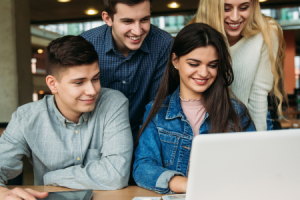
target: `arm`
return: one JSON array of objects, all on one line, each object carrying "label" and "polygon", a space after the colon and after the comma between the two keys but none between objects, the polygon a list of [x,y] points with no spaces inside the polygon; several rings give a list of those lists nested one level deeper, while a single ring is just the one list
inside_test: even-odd
[{"label": "arm", "polygon": [[173,40],[171,40],[162,50],[159,54],[161,55],[157,64],[155,67],[156,69],[156,71],[152,79],[152,83],[150,87],[149,94],[149,98],[147,103],[153,101],[155,98],[163,75],[168,61],[168,59],[172,45],[173,45]]},{"label": "arm", "polygon": [[[263,131],[267,130],[267,125],[266,121],[268,109],[268,104],[267,99],[268,93],[272,90],[273,86],[273,75],[271,69],[271,63],[269,57],[269,51],[268,46],[264,43],[261,51],[261,55],[259,63],[257,72],[250,92],[248,108],[253,121],[256,127],[257,131]],[[277,53],[278,49],[278,39],[275,37],[273,37],[273,50],[274,57],[276,58]]]},{"label": "arm", "polygon": [[27,146],[25,138],[23,137],[25,120],[19,115],[18,111],[13,113],[12,118],[6,129],[3,133],[0,138],[0,196],[0,200],[16,198],[14,199],[31,199],[40,198],[44,198],[49,194],[46,192],[38,192],[31,189],[27,189],[15,188],[11,190],[6,188],[4,182],[16,177],[22,172],[23,163],[21,158],[25,155],[28,157],[30,157],[29,147]]},{"label": "arm", "polygon": [[[135,151],[135,159],[133,167],[133,176],[137,184],[142,187],[159,193],[167,193],[171,192],[169,185],[170,180],[176,175],[184,176],[182,173],[164,168],[162,161],[161,143],[160,140],[154,117],[150,122],[141,135],[137,149]],[[144,116],[144,122],[148,115],[152,106],[148,104],[146,108],[146,112]]]},{"label": "arm", "polygon": [[[131,160],[133,148],[133,141],[129,123],[128,104],[128,100],[123,100],[116,96],[111,96],[111,102],[108,106],[108,112],[102,114],[106,115],[104,130],[103,146],[102,146],[100,154],[102,155],[100,160],[96,160],[87,161],[87,165],[83,166],[81,165],[73,166],[63,169],[50,172],[44,175],[44,181],[45,185],[62,186],[77,189],[109,190],[120,189],[127,186],[129,177]],[[123,95],[121,97],[125,99]],[[103,112],[101,109],[99,112]]]}]

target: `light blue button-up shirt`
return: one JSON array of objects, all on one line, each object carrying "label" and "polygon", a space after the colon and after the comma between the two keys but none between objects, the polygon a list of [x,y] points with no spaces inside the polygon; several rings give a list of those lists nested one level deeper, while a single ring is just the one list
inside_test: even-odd
[{"label": "light blue button-up shirt", "polygon": [[98,97],[95,108],[92,112],[82,114],[77,124],[66,120],[56,107],[54,101],[54,95],[46,95],[42,100],[24,105],[20,107],[14,112],[6,130],[5,130],[0,138],[0,186],[5,186],[4,182],[17,176],[22,170],[22,158],[24,155],[28,157],[33,165],[34,171],[35,185],[45,185],[62,186],[70,188],[79,189],[110,190],[123,188],[127,186],[129,177],[131,159],[133,148],[133,143],[129,120],[128,107],[128,100],[122,93],[111,89],[102,88]]}]

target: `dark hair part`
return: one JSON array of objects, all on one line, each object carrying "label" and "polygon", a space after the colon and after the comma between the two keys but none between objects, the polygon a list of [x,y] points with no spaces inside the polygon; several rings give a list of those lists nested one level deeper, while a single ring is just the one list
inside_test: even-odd
[{"label": "dark hair part", "polygon": [[104,5],[104,9],[112,19],[113,21],[113,16],[116,12],[116,4],[119,3],[125,4],[129,6],[131,6],[141,3],[145,1],[149,1],[150,3],[150,5],[152,5],[152,1],[154,0],[103,0]]},{"label": "dark hair part", "polygon": [[54,40],[47,46],[46,57],[46,69],[47,75],[52,75],[58,78],[61,71],[66,69],[70,67],[78,66],[86,64],[92,64],[98,60],[98,55],[93,45],[88,41],[81,36],[73,36],[69,35]]},{"label": "dark hair part", "polygon": [[[203,23],[194,23],[183,28],[176,37],[170,53],[168,62],[156,97],[153,105],[145,122],[141,128],[138,135],[138,139],[152,118],[158,113],[165,98],[176,90],[180,83],[179,71],[175,69],[172,63],[172,55],[174,52],[178,59],[183,56],[186,55],[195,49],[200,47],[213,46],[216,50],[218,54],[218,67],[217,69],[218,73],[214,82],[206,91],[202,93],[202,101],[205,108],[209,115],[210,121],[210,133],[228,132],[232,130],[237,132],[242,130],[239,118],[236,113],[231,102],[229,89],[228,86],[233,82],[234,78],[231,62],[231,58],[223,35],[208,25]],[[228,126],[231,120],[233,127]],[[247,110],[244,112],[248,113]]]}]

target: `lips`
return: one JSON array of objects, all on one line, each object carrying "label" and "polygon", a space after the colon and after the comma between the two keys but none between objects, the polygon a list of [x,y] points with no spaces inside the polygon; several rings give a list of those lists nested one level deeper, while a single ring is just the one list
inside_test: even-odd
[{"label": "lips", "polygon": [[238,29],[243,22],[235,23],[230,23],[226,22],[226,23],[230,29],[234,30]]},{"label": "lips", "polygon": [[127,36],[127,38],[129,38],[132,43],[139,43],[141,41],[142,37],[142,35],[138,36]]},{"label": "lips", "polygon": [[79,100],[86,104],[91,104],[95,102],[95,98],[91,98],[93,99],[81,99]]},{"label": "lips", "polygon": [[196,84],[201,85],[205,85],[208,81],[210,79],[202,79],[192,78]]}]

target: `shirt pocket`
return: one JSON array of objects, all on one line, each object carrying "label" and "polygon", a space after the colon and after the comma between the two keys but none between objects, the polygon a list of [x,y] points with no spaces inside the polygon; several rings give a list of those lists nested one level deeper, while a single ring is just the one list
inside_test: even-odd
[{"label": "shirt pocket", "polygon": [[93,161],[100,161],[102,156],[102,152],[101,154],[99,149],[88,149],[87,152],[84,162],[84,164],[85,166],[88,162]]},{"label": "shirt pocket", "polygon": [[162,159],[165,167],[166,166],[170,166],[174,164],[174,161],[176,156],[176,152],[178,147],[179,141],[179,137],[175,135],[170,134],[163,132],[159,132],[159,135],[162,147]]}]

